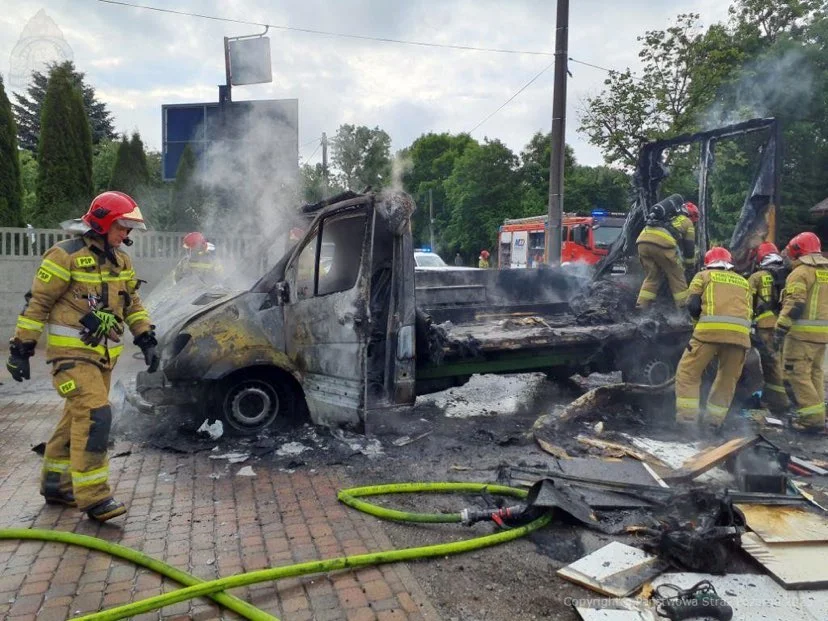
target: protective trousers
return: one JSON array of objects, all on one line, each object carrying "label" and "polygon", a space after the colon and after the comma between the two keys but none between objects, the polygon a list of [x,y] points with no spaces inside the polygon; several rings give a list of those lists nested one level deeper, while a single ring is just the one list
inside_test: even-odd
[{"label": "protective trousers", "polygon": [[677,248],[667,248],[644,242],[637,245],[637,249],[640,262],[645,273],[645,278],[642,284],[636,304],[637,308],[646,308],[654,301],[665,278],[677,306],[683,305],[687,296],[687,284],[682,266],[679,260]]},{"label": "protective trousers", "polygon": [[63,414],[51,438],[46,445],[41,482],[41,494],[47,497],[66,494],[73,491],[79,510],[84,511],[112,497],[108,481],[109,471],[107,449],[112,417],[108,396],[110,384],[111,370],[104,370],[94,364],[77,361],[58,361],[53,364],[53,385],[65,401]]},{"label": "protective trousers", "polygon": [[786,387],[790,390],[795,409],[795,420],[804,427],[822,429],[825,424],[825,399],[823,366],[826,344],[798,340],[788,335],[784,340],[783,357],[784,379]]},{"label": "protective trousers", "polygon": [[703,373],[714,357],[718,360],[718,370],[707,400],[705,421],[710,425],[719,426],[723,423],[731,404],[748,350],[739,345],[703,342],[692,337],[678,365],[675,381],[677,423],[696,423],[700,413],[700,392]]},{"label": "protective trousers", "polygon": [[756,334],[762,346],[758,350],[760,355],[764,381],[764,385],[762,399],[770,411],[774,413],[781,413],[786,412],[789,406],[789,401],[783,380],[781,352],[777,352],[773,341],[774,328],[757,328]]}]

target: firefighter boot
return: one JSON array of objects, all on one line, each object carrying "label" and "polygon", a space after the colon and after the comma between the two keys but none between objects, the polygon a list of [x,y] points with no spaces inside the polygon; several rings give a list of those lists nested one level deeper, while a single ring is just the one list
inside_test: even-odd
[{"label": "firefighter boot", "polygon": [[746,355],[748,350],[740,345],[720,343],[715,345],[717,352],[718,366],[717,373],[709,394],[706,409],[706,424],[714,430],[719,430],[724,422],[734,396],[737,384],[742,372]]},{"label": "firefighter boot", "polygon": [[95,505],[86,511],[89,518],[99,522],[104,522],[121,515],[125,514],[127,510],[124,504],[111,498],[110,498]]},{"label": "firefighter boot", "polygon": [[826,411],[824,397],[823,361],[827,344],[802,341],[793,338],[789,335],[785,339],[783,353],[784,379],[786,387],[790,389],[794,403],[793,428],[800,431],[820,433],[824,432]]},{"label": "firefighter boot", "polygon": [[698,423],[700,408],[700,389],[703,372],[715,356],[717,351],[717,345],[700,341],[695,338],[691,338],[678,365],[675,378],[676,406],[676,419],[678,424],[687,426]]}]

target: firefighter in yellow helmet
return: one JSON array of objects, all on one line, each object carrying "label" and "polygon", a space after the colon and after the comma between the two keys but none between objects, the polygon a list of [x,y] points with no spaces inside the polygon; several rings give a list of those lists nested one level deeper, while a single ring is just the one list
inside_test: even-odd
[{"label": "firefighter in yellow helmet", "polygon": [[686,300],[687,282],[685,273],[693,268],[695,257],[695,223],[699,217],[698,209],[690,202],[685,203],[680,195],[673,195],[652,206],[645,225],[636,242],[639,259],[645,274],[635,306],[641,309],[647,308],[656,298],[665,278],[676,306],[682,306]]},{"label": "firefighter in yellow helmet", "polygon": [[763,373],[764,383],[762,399],[767,407],[776,415],[788,411],[789,402],[783,381],[781,353],[777,352],[773,337],[780,305],[780,299],[787,272],[784,266],[784,261],[775,245],[770,242],[763,242],[758,247],[756,253],[756,270],[748,279],[753,297],[754,314],[753,319]]},{"label": "firefighter in yellow helmet", "polygon": [[823,363],[828,335],[828,259],[822,256],[820,239],[813,233],[805,232],[793,237],[786,248],[787,255],[793,260],[792,270],[787,278],[782,296],[782,308],[776,323],[775,340],[778,347],[783,346],[782,352],[784,381],[792,393],[795,408],[792,423],[794,429],[805,432],[823,433],[825,424],[825,401]]},{"label": "firefighter in yellow helmet", "polygon": [[89,230],[82,236],[59,242],[46,252],[38,269],[11,343],[7,368],[15,381],[30,380],[30,360],[42,331],[47,331],[46,362],[52,365],[53,386],[65,401],[63,414],[45,448],[40,492],[48,503],[76,506],[93,520],[103,522],[126,512],[125,506],[113,498],[109,484],[107,449],[112,416],[108,395],[112,370],[123,348],[124,323],[131,331],[136,345],[142,350],[149,372],[154,372],[159,364],[153,327],[137,293],[138,284],[130,256],[120,249],[121,244],[131,245],[129,234],[132,229],[145,229],[142,213],[133,199],[121,192],[105,192],[94,199],[82,219]]},{"label": "firefighter in yellow helmet", "polygon": [[731,254],[726,248],[714,247],[705,254],[705,269],[694,276],[688,290],[687,309],[696,322],[693,334],[679,363],[676,375],[676,402],[677,422],[681,425],[696,424],[700,413],[700,389],[703,372],[714,358],[718,360],[718,370],[707,401],[705,423],[716,430],[722,425],[731,404],[750,344],[750,331],[752,311],[752,297],[748,281],[732,271]]}]

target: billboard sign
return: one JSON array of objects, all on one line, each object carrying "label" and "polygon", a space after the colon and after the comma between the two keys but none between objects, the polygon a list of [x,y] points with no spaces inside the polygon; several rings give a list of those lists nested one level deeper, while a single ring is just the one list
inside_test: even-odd
[{"label": "billboard sign", "polygon": [[198,160],[207,157],[219,157],[228,151],[250,153],[252,157],[260,157],[263,152],[273,159],[273,163],[280,168],[298,169],[298,100],[294,99],[226,102],[222,108],[218,102],[162,105],[162,176],[165,181],[174,180],[182,152],[189,145]]},{"label": "billboard sign", "polygon": [[262,37],[235,39],[227,39],[230,81],[232,85],[243,85],[272,82],[272,73],[270,43],[269,37]]}]

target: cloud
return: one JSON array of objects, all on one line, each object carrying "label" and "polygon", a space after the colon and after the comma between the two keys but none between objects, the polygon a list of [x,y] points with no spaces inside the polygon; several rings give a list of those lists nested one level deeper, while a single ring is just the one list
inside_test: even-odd
[{"label": "cloud", "polygon": [[[326,132],[331,136],[343,122],[382,127],[392,136],[394,150],[405,147],[420,134],[431,131],[465,132],[491,113],[553,59],[547,56],[500,54],[442,49],[331,37],[270,29],[274,83],[234,88],[234,99],[299,98],[300,144]],[[256,33],[258,28],[107,5],[90,0],[16,0],[0,18],[0,71],[7,72],[9,55],[26,21],[42,7],[58,23],[74,53],[75,61],[113,111],[119,130],[139,129],[148,146],[161,148],[161,103],[217,100],[217,85],[224,81],[222,37]],[[409,0],[403,3],[380,0],[286,0],[278,4],[265,0],[178,0],[171,4],[157,0],[147,4],[247,20],[389,38],[512,49],[550,51],[554,49],[555,3],[544,0]],[[677,0],[655,3],[648,0],[582,0],[571,5],[570,57],[614,69],[638,65],[636,37],[648,29],[663,28],[678,12],[699,11],[705,24],[726,18],[727,4],[716,0]],[[475,132],[475,137],[497,137],[519,152],[535,131],[547,131],[551,125],[552,69]],[[574,64],[568,86],[567,137],[581,163],[599,164],[600,153],[576,133],[578,102],[601,89],[605,72]]]}]

